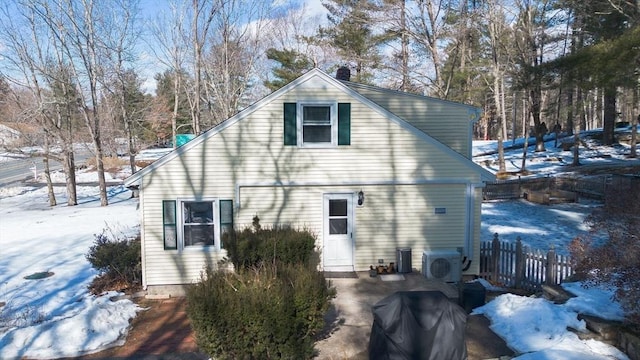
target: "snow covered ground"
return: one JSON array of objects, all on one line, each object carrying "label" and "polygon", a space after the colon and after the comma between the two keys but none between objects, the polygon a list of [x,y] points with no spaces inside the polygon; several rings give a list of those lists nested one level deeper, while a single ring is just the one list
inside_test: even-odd
[{"label": "snow covered ground", "polygon": [[576,236],[589,237],[597,242],[604,240],[606,236],[605,232],[589,233],[589,229],[584,222],[585,217],[590,214],[600,203],[589,200],[581,200],[577,203],[571,204],[559,204],[544,206],[534,204],[524,200],[483,202],[482,206],[481,241],[491,241],[496,233],[501,241],[515,242],[518,237],[522,240],[523,245],[546,252],[553,245],[557,253],[568,256],[568,245]]},{"label": "snow covered ground", "polygon": [[[0,309],[0,359],[16,359],[23,358],[46,359],[85,354],[121,344],[125,337],[129,321],[140,309],[129,300],[109,301],[113,294],[97,297],[90,295],[86,287],[96,274],[84,257],[97,234],[107,226],[130,235],[138,231],[137,201],[130,198],[130,192],[120,186],[109,188],[110,206],[100,208],[97,187],[79,187],[79,206],[66,207],[62,187],[56,191],[60,205],[53,208],[47,206],[46,188],[16,186],[0,189],[0,303],[6,303]],[[493,330],[505,339],[510,347],[522,354],[517,359],[627,359],[624,354],[603,343],[578,339],[567,327],[584,331],[585,324],[577,319],[578,311],[620,320],[624,316],[618,304],[611,302],[611,292],[597,289],[587,290],[573,284],[567,286],[579,295],[564,305],[555,305],[545,300],[504,294],[475,311],[491,318]],[[504,240],[514,241],[520,235],[526,245],[545,250],[553,243],[559,249],[575,236],[587,231],[582,219],[598,204],[590,202],[549,206],[534,205],[520,201],[483,203],[482,240],[491,240],[494,231]],[[563,166],[560,161],[531,161],[538,173],[553,174]],[[625,161],[619,150],[593,149],[595,153],[616,153],[610,157],[599,157],[590,161]],[[23,277],[37,272],[52,272],[53,276],[38,280],[27,280]],[[520,164],[521,149],[507,153],[511,164]],[[565,158],[571,154],[555,152],[551,145],[544,157]],[[475,153],[485,152],[496,145],[484,142],[476,144]],[[491,169],[495,154],[477,159]],[[94,181],[95,173],[81,173],[78,181]],[[113,178],[122,178],[120,173]]]},{"label": "snow covered ground", "polygon": [[[78,187],[78,206],[59,205],[53,208],[48,207],[46,188],[16,187],[0,189],[0,302],[6,304],[0,308],[0,359],[18,359],[23,357],[47,359],[79,355],[121,344],[124,339],[130,319],[135,317],[138,307],[128,299],[115,302],[109,300],[113,293],[98,298],[90,295],[87,288],[96,273],[84,257],[94,240],[94,235],[109,227],[116,232],[135,234],[139,226],[135,199],[130,199],[130,191],[122,187],[109,188],[109,207],[101,207],[96,187]],[[38,272],[52,272],[53,276],[37,280],[28,280],[24,277]],[[66,204],[63,189],[59,188],[56,194],[60,203]]]},{"label": "snow covered ground", "polygon": [[[558,305],[541,298],[533,298],[507,294],[498,297],[484,306],[474,310],[474,314],[483,314],[491,320],[491,328],[506,341],[510,348],[520,354],[516,360],[564,360],[629,359],[626,355],[614,347],[594,340],[582,340],[568,328],[584,332],[587,324],[578,318],[579,313],[620,321],[624,319],[624,313],[619,304],[611,300],[613,293],[612,289],[583,288],[579,283],[562,284],[568,290],[578,296],[569,300],[566,304]],[[493,233],[498,233],[500,239],[514,242],[519,236],[525,245],[542,250],[547,250],[553,245],[559,253],[568,254],[567,245],[575,236],[586,236],[589,229],[584,223],[585,218],[599,203],[583,199],[578,204],[536,205],[523,200],[485,202],[482,206],[481,240],[486,241],[493,239]],[[555,176],[560,173],[567,173],[566,169],[572,161],[572,152],[564,152],[554,147],[554,141],[549,141],[545,143],[548,152],[537,154],[529,150],[526,168],[534,174],[530,176]],[[638,160],[625,158],[629,148],[623,145],[607,148],[591,144],[590,149],[581,149],[580,162],[585,165],[608,164],[631,166],[640,164]],[[498,171],[496,148],[496,141],[474,142],[475,161],[494,173]],[[506,169],[509,173],[519,171],[522,161],[522,148],[505,151]],[[603,232],[589,235],[596,240],[607,239]]]},{"label": "snow covered ground", "polygon": [[626,355],[614,347],[595,340],[581,340],[576,333],[568,330],[570,328],[579,331],[586,331],[586,325],[585,320],[578,320],[578,313],[588,314],[620,321],[624,315],[619,305],[610,301],[612,292],[596,289],[587,290],[575,283],[563,285],[568,290],[579,295],[562,305],[557,305],[545,299],[519,296],[511,294],[502,295],[482,307],[474,309],[473,314],[483,314],[491,320],[491,328],[507,342],[508,346],[521,355],[515,358],[519,360],[568,360],[629,359]]}]

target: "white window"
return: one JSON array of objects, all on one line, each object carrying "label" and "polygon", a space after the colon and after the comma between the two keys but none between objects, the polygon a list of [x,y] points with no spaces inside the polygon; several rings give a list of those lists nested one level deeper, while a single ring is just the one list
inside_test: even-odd
[{"label": "white window", "polygon": [[216,230],[218,227],[215,223],[216,217],[214,211],[216,207],[216,201],[180,201],[182,213],[182,222],[181,226],[183,243],[184,248],[210,246],[215,246],[216,242]]},{"label": "white window", "polygon": [[302,146],[331,146],[337,144],[337,103],[298,103],[298,138]]},{"label": "white window", "polygon": [[163,237],[165,250],[206,249],[221,250],[224,245],[222,241],[224,234],[233,232],[233,201],[222,199],[205,199],[201,200],[180,199],[176,200],[162,200],[163,218]]}]

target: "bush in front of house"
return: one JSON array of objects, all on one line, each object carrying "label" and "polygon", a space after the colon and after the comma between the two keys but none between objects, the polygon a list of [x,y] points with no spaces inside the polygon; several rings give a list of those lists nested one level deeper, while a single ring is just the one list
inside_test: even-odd
[{"label": "bush in front of house", "polygon": [[91,263],[92,267],[99,271],[99,275],[93,280],[89,287],[93,294],[99,294],[105,291],[111,290],[132,292],[137,290],[141,285],[141,244],[139,235],[135,238],[129,238],[122,234],[116,234],[109,228],[103,229],[102,233],[95,235],[94,243],[91,247],[86,255],[86,259]]},{"label": "bush in front of house", "polygon": [[265,263],[259,267],[251,269],[240,269],[236,272],[230,272],[207,270],[200,282],[189,288],[187,292],[187,312],[195,331],[197,344],[200,349],[216,359],[306,359],[313,357],[315,336],[324,326],[324,315],[334,294],[321,273],[316,270],[315,265]]},{"label": "bush in front of house", "polygon": [[312,258],[315,254],[315,236],[307,230],[297,230],[287,226],[264,228],[260,225],[259,219],[256,215],[253,220],[253,226],[233,233],[229,236],[225,236],[223,240],[224,246],[227,251],[229,259],[236,269],[245,268],[254,268],[265,262],[291,264],[308,264],[314,260]]}]

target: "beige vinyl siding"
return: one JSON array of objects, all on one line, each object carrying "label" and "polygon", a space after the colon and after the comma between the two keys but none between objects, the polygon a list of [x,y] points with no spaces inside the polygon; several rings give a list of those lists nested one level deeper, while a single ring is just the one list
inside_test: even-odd
[{"label": "beige vinyl siding", "polygon": [[[201,271],[207,266],[215,266],[226,255],[226,251],[217,251],[213,249],[195,248],[180,250],[164,250],[161,201],[145,195],[144,203],[159,203],[160,206],[148,206],[143,207],[144,215],[144,240],[143,244],[145,256],[145,285],[192,283],[199,279]],[[176,200],[168,197],[163,199]],[[185,196],[184,198],[194,198]]]},{"label": "beige vinyl siding", "polygon": [[469,133],[472,107],[464,105],[431,98],[426,98],[400,92],[393,92],[394,96],[390,96],[392,91],[353,84],[349,84],[350,87],[379,105],[407,121],[413,125],[466,157],[470,157],[470,148]]},{"label": "beige vinyl siding", "polygon": [[[284,224],[309,230],[317,236],[317,246],[321,249],[323,245],[323,194],[354,194],[361,189],[365,194],[365,204],[361,207],[354,207],[355,270],[366,270],[380,258],[387,262],[395,262],[396,247],[412,247],[412,266],[420,271],[422,251],[428,249],[456,249],[464,246],[466,233],[466,210],[465,185],[435,184],[425,185],[371,185],[348,187],[341,186],[329,187],[243,187],[240,192],[241,202],[237,217],[238,223],[250,224],[254,215],[258,215],[261,225]],[[435,214],[435,208],[446,208],[446,214]]]},{"label": "beige vinyl siding", "polygon": [[331,192],[345,193],[354,191],[350,188],[340,187],[321,187],[287,186],[282,187],[268,186],[247,186],[241,188],[239,208],[237,212],[237,223],[241,226],[249,226],[256,215],[260,218],[260,222],[263,226],[284,225],[291,226],[298,229],[305,229],[309,230],[318,237],[319,245],[321,245],[321,238],[323,215],[323,194]]},{"label": "beige vinyl siding", "polygon": [[[230,191],[229,187],[239,182],[254,182],[275,179],[282,181],[311,182],[347,182],[367,180],[384,180],[411,181],[415,179],[457,179],[463,181],[479,181],[479,176],[460,161],[444,153],[436,146],[426,142],[361,104],[352,102],[351,119],[351,145],[326,148],[301,148],[294,146],[284,146],[282,136],[282,102],[313,98],[314,92],[296,91],[297,97],[290,96],[274,102],[195,147],[146,176],[145,183],[159,183],[160,190],[169,189],[180,192],[209,194]],[[321,97],[316,95],[316,99],[336,99],[340,102],[350,102],[354,100],[339,92],[327,94]],[[150,186],[145,184],[145,192]]]},{"label": "beige vinyl siding", "polygon": [[[365,207],[359,208],[356,214],[357,235],[356,240],[356,269],[365,270],[379,259],[384,259],[385,263],[396,262],[396,247],[412,247],[412,267],[420,271],[422,251],[428,249],[456,249],[464,246],[465,240],[466,199],[465,198],[465,185],[431,184],[423,185],[382,186],[370,189]],[[446,214],[435,214],[435,208],[446,208]]]},{"label": "beige vinyl siding", "polygon": [[[419,246],[421,226],[418,221],[426,221],[429,225],[428,235],[435,248],[455,248],[464,244],[464,205],[465,183],[478,183],[481,177],[463,161],[387,118],[325,82],[310,81],[295,88],[200,143],[194,143],[189,149],[142,177],[143,220],[146,285],[187,283],[197,280],[204,266],[216,264],[225,254],[224,250],[217,252],[191,249],[180,251],[163,249],[162,228],[162,201],[203,197],[234,200],[234,207],[242,206],[234,215],[236,228],[249,225],[253,216],[258,213],[263,224],[286,223],[322,230],[322,192],[368,190],[367,184],[380,184],[381,188],[371,190],[380,195],[367,200],[365,207],[356,209],[356,227],[365,234],[358,234],[356,258],[358,269],[367,265],[378,256],[391,259],[396,244],[403,246]],[[326,148],[303,148],[283,145],[283,102],[321,100],[351,103],[351,145]],[[424,199],[415,205],[420,209],[430,209],[430,213],[419,219],[413,208],[416,197]],[[447,216],[434,217],[432,206],[447,207]],[[430,183],[410,190],[411,186],[386,186],[393,183]],[[394,222],[380,221],[380,215],[394,216]],[[296,187],[265,187],[277,183]],[[414,266],[421,255],[414,252]],[[447,205],[437,205],[441,201],[448,200]],[[394,196],[398,197],[393,204],[389,202]]]}]

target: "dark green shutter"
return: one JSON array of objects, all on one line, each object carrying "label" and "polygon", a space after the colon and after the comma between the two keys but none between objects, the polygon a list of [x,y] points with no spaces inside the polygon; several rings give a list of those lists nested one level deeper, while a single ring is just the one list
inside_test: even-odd
[{"label": "dark green shutter", "polygon": [[224,242],[226,236],[234,236],[233,219],[233,200],[219,200],[220,214],[220,222],[221,230],[220,235],[221,241],[220,248],[223,248]]},{"label": "dark green shutter", "polygon": [[164,250],[177,250],[177,237],[176,214],[176,200],[162,200],[163,214],[163,234]]},{"label": "dark green shutter", "polygon": [[284,145],[297,145],[297,120],[296,111],[297,107],[296,103],[284,103]]},{"label": "dark green shutter", "polygon": [[351,108],[350,103],[338,103],[338,145],[350,145],[350,112]]}]

